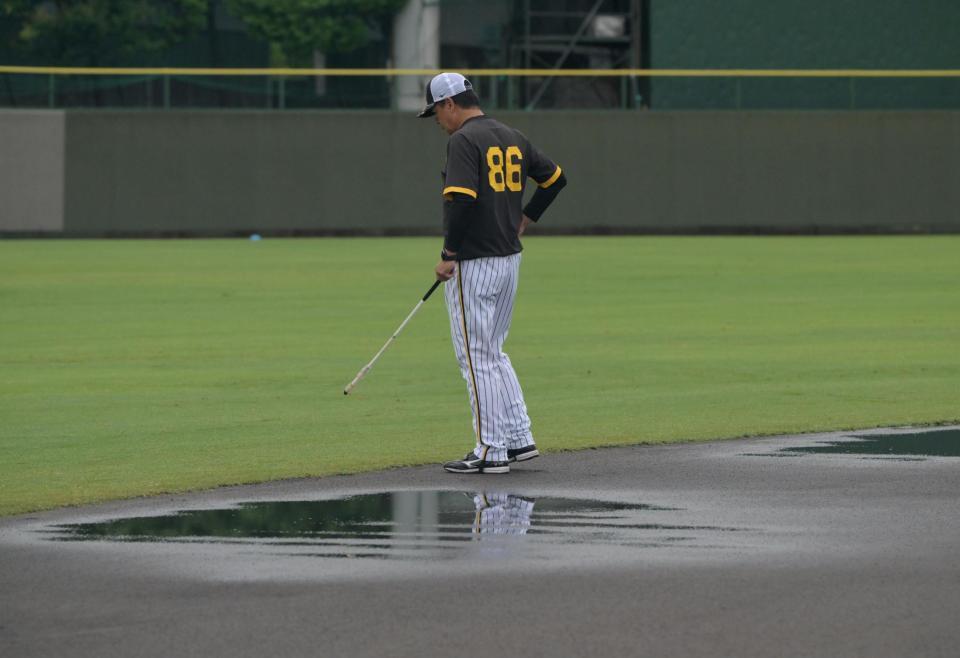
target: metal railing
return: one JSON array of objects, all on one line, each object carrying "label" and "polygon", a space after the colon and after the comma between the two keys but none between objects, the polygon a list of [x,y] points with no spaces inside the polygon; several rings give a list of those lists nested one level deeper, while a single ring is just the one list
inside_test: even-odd
[{"label": "metal railing", "polygon": [[[471,77],[486,107],[495,109],[960,109],[960,70],[769,69],[457,69]],[[397,109],[397,79],[415,77],[421,85],[439,70],[428,69],[154,68],[115,68],[0,66],[0,107],[45,108],[104,107],[167,109],[223,108],[284,110],[370,108]],[[544,94],[543,80],[565,79]]]}]

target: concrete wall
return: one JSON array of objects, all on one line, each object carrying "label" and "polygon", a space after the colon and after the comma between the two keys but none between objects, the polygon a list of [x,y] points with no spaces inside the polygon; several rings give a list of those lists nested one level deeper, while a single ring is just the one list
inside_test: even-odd
[{"label": "concrete wall", "polygon": [[571,116],[544,114],[530,122],[529,131],[565,167],[571,181],[557,212],[546,219],[549,223],[572,228],[578,224],[657,231],[728,230],[797,231],[960,230],[960,113],[738,112],[657,112],[640,114],[583,115],[578,122]]},{"label": "concrete wall", "polygon": [[[3,170],[14,174],[0,177],[0,195],[4,199],[0,231],[63,231],[69,235],[153,234],[213,235],[246,232],[439,232],[440,223],[440,173],[446,139],[433,122],[387,112],[304,113],[286,112],[69,112],[66,117],[64,179],[56,183],[55,132],[23,121],[21,113],[0,113],[0,135],[16,137],[4,142]],[[545,231],[732,232],[960,231],[960,112],[548,112],[498,115],[524,131],[565,169],[571,183],[540,223]],[[36,161],[47,167],[43,178],[21,174]],[[55,202],[58,183],[63,188],[63,209]],[[61,114],[40,115],[53,127]]]},{"label": "concrete wall", "polygon": [[0,114],[0,232],[31,231],[62,231],[64,218],[64,112],[9,111]]},{"label": "concrete wall", "polygon": [[436,127],[405,115],[377,112],[319,113],[158,112],[154,113],[95,112],[69,114],[67,124],[66,230],[72,233],[141,232],[225,233],[243,231],[398,229],[436,226],[440,212],[439,177],[444,142]]}]

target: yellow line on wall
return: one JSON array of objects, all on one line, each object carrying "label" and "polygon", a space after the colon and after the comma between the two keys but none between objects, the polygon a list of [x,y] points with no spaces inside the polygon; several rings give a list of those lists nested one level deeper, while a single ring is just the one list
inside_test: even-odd
[{"label": "yellow line on wall", "polygon": [[[960,70],[892,69],[881,70],[861,69],[509,69],[479,69],[457,69],[461,73],[478,76],[577,77],[739,77],[824,78],[934,78],[960,77]],[[240,76],[433,76],[441,71],[436,69],[302,68],[155,68],[10,66],[0,65],[0,74],[75,75]]]}]

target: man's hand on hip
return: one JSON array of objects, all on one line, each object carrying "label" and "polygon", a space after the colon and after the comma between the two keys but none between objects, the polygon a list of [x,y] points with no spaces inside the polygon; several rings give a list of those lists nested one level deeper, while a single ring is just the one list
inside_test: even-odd
[{"label": "man's hand on hip", "polygon": [[523,235],[526,229],[532,220],[525,215],[523,215],[521,224],[518,233],[518,237]]}]

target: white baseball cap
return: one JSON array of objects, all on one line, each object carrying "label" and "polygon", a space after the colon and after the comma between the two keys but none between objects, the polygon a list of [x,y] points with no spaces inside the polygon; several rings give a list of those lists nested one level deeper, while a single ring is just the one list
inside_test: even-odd
[{"label": "white baseball cap", "polygon": [[423,118],[433,116],[436,103],[472,89],[472,84],[463,75],[453,72],[444,72],[435,76],[426,87],[426,107],[417,116]]}]

